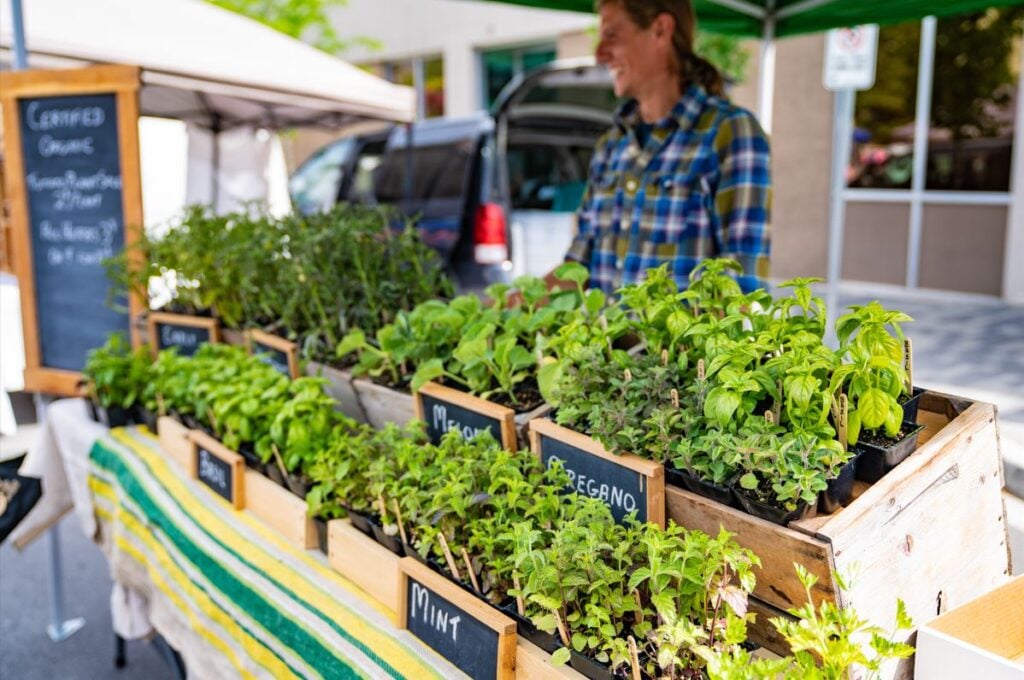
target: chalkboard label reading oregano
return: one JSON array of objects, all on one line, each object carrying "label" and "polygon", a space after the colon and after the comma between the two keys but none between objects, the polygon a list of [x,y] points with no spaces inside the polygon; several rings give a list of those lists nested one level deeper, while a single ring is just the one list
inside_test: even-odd
[{"label": "chalkboard label reading oregano", "polygon": [[415,394],[415,405],[417,417],[425,421],[428,435],[433,443],[438,443],[447,431],[458,430],[466,440],[482,432],[489,431],[498,443],[511,450],[516,449],[516,440],[514,422],[515,414],[513,410],[453,389],[432,383],[427,383]]},{"label": "chalkboard label reading oregano", "polygon": [[265,363],[284,375],[292,379],[298,379],[298,370],[297,347],[295,343],[273,335],[257,330],[251,330],[248,335],[249,350],[251,354],[257,356]]},{"label": "chalkboard label reading oregano", "polygon": [[403,604],[400,613],[401,624],[427,645],[475,680],[502,680],[513,677],[516,639],[514,622],[470,595],[454,584],[410,558],[404,558],[401,563],[403,574]]},{"label": "chalkboard label reading oregano", "polygon": [[244,460],[240,455],[226,448],[215,439],[203,432],[193,430],[188,434],[194,449],[194,474],[196,478],[230,503],[237,509],[244,508],[243,490]]},{"label": "chalkboard label reading oregano", "polygon": [[219,325],[217,319],[159,312],[154,312],[149,315],[148,323],[151,343],[155,353],[168,348],[176,348],[180,356],[193,356],[203,344],[216,343],[219,339]]},{"label": "chalkboard label reading oregano", "polygon": [[598,499],[608,505],[616,521],[621,522],[633,512],[639,522],[651,521],[663,526],[665,521],[664,486],[664,470],[660,464],[629,455],[616,456],[608,453],[597,441],[544,419],[530,422],[532,448],[545,467],[551,467],[556,461],[561,463],[570,478],[570,487],[575,492]]}]

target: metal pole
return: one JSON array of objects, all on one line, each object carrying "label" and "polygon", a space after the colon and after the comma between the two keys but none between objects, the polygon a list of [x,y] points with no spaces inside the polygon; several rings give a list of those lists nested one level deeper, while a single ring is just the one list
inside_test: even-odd
[{"label": "metal pole", "polygon": [[919,285],[920,252],[922,237],[923,209],[924,192],[926,188],[927,159],[929,142],[930,118],[937,21],[933,15],[923,19],[921,29],[917,98],[915,116],[913,158],[913,172],[911,180],[911,199],[908,235],[906,271],[906,287],[915,288]]},{"label": "metal pole", "polygon": [[220,160],[219,137],[222,125],[220,114],[214,113],[211,119],[211,130],[212,150],[211,163],[212,167],[211,178],[211,205],[215,214],[219,213],[218,205],[219,197],[219,180]]},{"label": "metal pole", "polygon": [[65,620],[62,564],[59,531],[59,523],[55,523],[48,532],[49,560],[50,600],[50,613],[51,623],[47,627],[47,632],[52,641],[59,642],[67,639],[84,626],[85,620],[81,617]]},{"label": "metal pole", "polygon": [[771,134],[773,118],[774,89],[776,70],[776,51],[775,36],[776,20],[774,14],[767,14],[764,19],[761,51],[758,102],[758,116],[762,127],[766,133]]},{"label": "metal pole", "polygon": [[838,314],[838,296],[841,279],[843,240],[845,223],[845,211],[846,171],[851,151],[855,91],[850,89],[836,91],[834,98],[834,125],[832,176],[830,199],[829,243],[828,256],[828,289],[826,305],[828,312],[826,341],[834,344],[835,338],[833,327]]},{"label": "metal pole", "polygon": [[412,69],[414,86],[416,94],[416,101],[417,109],[416,114],[417,120],[421,120],[426,117],[425,80],[425,73],[424,62],[422,58],[417,57],[412,60]]},{"label": "metal pole", "polygon": [[28,68],[23,19],[22,3],[21,0],[12,0],[11,4],[12,16],[14,59],[13,70],[23,70]]},{"label": "metal pole", "polygon": [[414,196],[415,184],[415,165],[413,139],[413,123],[409,121],[406,125],[405,173],[404,192],[404,197],[407,203],[406,209],[411,209],[411,202]]}]

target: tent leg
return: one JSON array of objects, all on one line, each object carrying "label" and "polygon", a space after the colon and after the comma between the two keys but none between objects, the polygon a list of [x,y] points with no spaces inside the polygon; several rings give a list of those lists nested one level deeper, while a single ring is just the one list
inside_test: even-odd
[{"label": "tent leg", "polygon": [[14,58],[14,70],[23,70],[28,68],[23,17],[22,4],[21,0],[12,0],[11,5],[13,36]]},{"label": "tent leg", "polygon": [[774,95],[776,64],[775,17],[769,14],[764,19],[759,70],[758,117],[762,127],[768,135],[772,132]]},{"label": "tent leg", "polygon": [[211,125],[211,142],[212,146],[211,157],[211,205],[214,213],[219,213],[218,203],[219,201],[219,174],[220,160],[219,137],[221,130],[221,120],[219,115],[213,114]]},{"label": "tent leg", "polygon": [[844,89],[835,92],[834,103],[832,179],[830,198],[829,238],[828,253],[828,289],[826,305],[829,317],[827,321],[827,341],[831,342],[835,340],[833,326],[838,314],[838,295],[841,279],[842,256],[845,220],[845,207],[846,169],[851,153],[855,91],[851,89]]},{"label": "tent leg", "polygon": [[55,523],[48,531],[49,559],[50,601],[51,624],[46,629],[49,636],[53,642],[62,642],[70,637],[85,625],[85,620],[81,617],[65,620],[64,602],[63,574],[59,532],[59,523]]}]

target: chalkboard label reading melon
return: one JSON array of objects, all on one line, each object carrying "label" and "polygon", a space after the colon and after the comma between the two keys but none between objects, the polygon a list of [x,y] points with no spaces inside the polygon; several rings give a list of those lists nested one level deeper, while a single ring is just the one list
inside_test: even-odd
[{"label": "chalkboard label reading melon", "polygon": [[402,562],[404,601],[400,615],[402,625],[427,645],[475,680],[494,680],[511,678],[513,674],[516,639],[514,622],[411,558],[404,558]]},{"label": "chalkboard label reading melon", "polygon": [[248,343],[250,353],[282,374],[292,379],[298,379],[298,370],[297,347],[295,343],[273,335],[257,330],[253,330],[248,332]]},{"label": "chalkboard label reading melon", "polygon": [[179,356],[192,356],[204,344],[218,342],[218,323],[216,319],[158,312],[152,312],[149,318],[150,339],[155,353],[162,349],[177,348]]},{"label": "chalkboard label reading melon", "polygon": [[609,453],[595,440],[546,420],[535,420],[530,423],[532,447],[545,467],[551,467],[556,461],[560,462],[570,478],[570,487],[575,492],[598,499],[608,505],[616,521],[621,522],[633,512],[640,523],[650,521],[664,526],[665,518],[664,495],[664,471],[662,465],[631,455],[614,455]]},{"label": "chalkboard label reading melon", "polygon": [[79,372],[90,349],[101,346],[111,331],[129,332],[129,316],[106,305],[110,285],[102,262],[124,249],[125,240],[116,93],[24,98],[18,100],[25,192],[27,200],[41,366]]},{"label": "chalkboard label reading melon", "polygon": [[432,442],[437,444],[448,431],[455,430],[461,433],[464,438],[469,439],[483,432],[490,432],[496,441],[513,451],[516,447],[516,440],[514,423],[515,411],[457,390],[428,382],[415,395],[416,416],[426,422],[426,430]]},{"label": "chalkboard label reading melon", "polygon": [[244,507],[243,491],[244,459],[238,454],[228,449],[215,439],[203,432],[193,430],[188,434],[194,445],[194,474],[196,478],[230,503],[237,509]]}]

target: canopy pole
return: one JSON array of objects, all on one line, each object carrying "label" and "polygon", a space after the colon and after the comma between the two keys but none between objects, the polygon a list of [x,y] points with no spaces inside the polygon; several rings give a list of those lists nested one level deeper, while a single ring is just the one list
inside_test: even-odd
[{"label": "canopy pole", "polygon": [[842,257],[845,221],[845,211],[846,171],[850,156],[852,143],[855,91],[850,89],[837,90],[834,98],[833,147],[828,253],[828,290],[826,304],[828,312],[826,340],[831,343],[836,340],[833,328],[838,314],[838,296],[841,279]]},{"label": "canopy pole", "polygon": [[775,42],[776,18],[774,13],[770,12],[764,17],[761,51],[758,100],[758,117],[762,127],[766,133],[770,135],[772,130],[774,94],[776,67],[776,46]]},{"label": "canopy pole", "polygon": [[23,19],[22,3],[21,0],[11,0],[13,36],[14,58],[13,70],[23,70],[28,68]]},{"label": "canopy pole", "polygon": [[413,137],[413,123],[409,121],[406,125],[405,173],[404,189],[403,193],[408,206],[410,205],[414,195],[415,181],[414,175],[415,167]]},{"label": "canopy pole", "polygon": [[218,203],[219,199],[219,180],[220,160],[219,137],[222,127],[222,123],[220,115],[216,113],[212,113],[211,120],[211,141],[212,145],[211,160],[211,205],[215,214],[219,213]]}]

